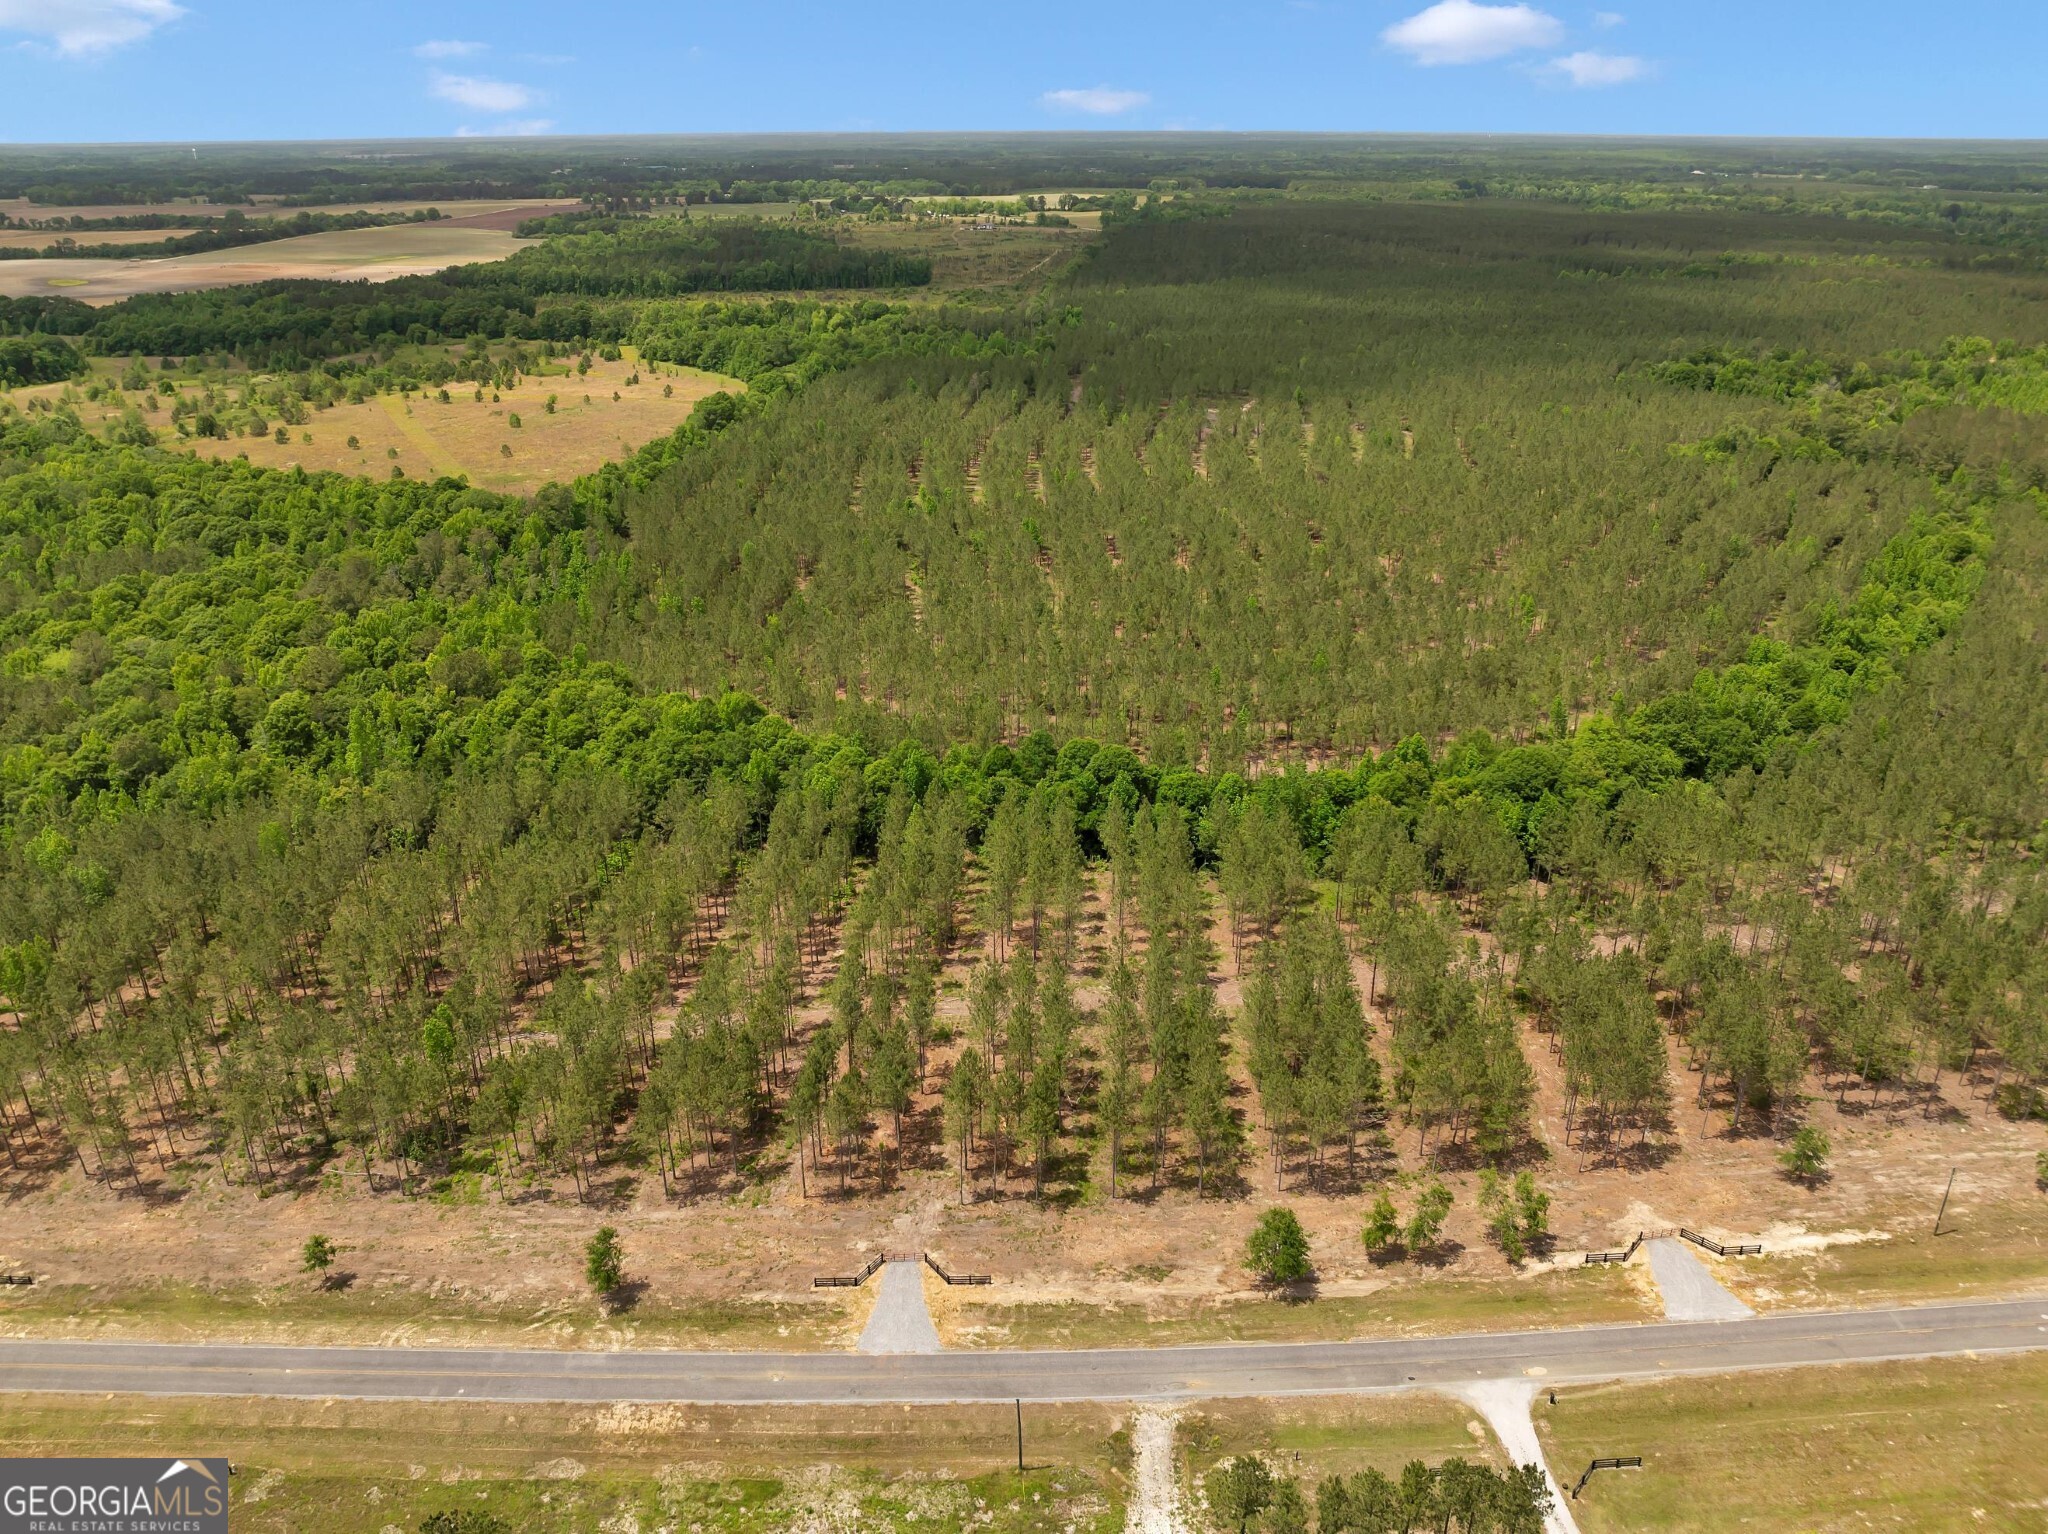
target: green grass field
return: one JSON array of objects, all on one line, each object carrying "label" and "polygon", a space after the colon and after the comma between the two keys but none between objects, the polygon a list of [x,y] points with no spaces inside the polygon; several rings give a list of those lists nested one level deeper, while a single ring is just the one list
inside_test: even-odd
[{"label": "green grass field", "polygon": [[1740,1529],[1765,1534],[1834,1534],[1875,1529],[2039,1534],[2048,1498],[2048,1354],[1838,1367],[1561,1390],[1555,1408],[1539,1398],[1536,1418],[1554,1475],[1568,1491],[1592,1458],[1641,1454],[1643,1470],[1599,1472],[1571,1510],[1585,1534],[1646,1530],[1675,1534]]}]

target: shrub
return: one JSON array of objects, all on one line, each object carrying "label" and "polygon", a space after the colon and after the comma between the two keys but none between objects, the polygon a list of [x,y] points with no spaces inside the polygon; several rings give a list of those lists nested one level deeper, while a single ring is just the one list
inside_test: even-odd
[{"label": "shrub", "polygon": [[1309,1534],[1309,1516],[1307,1503],[1297,1483],[1289,1477],[1277,1480],[1263,1525],[1265,1534]]},{"label": "shrub", "polygon": [[1416,1208],[1408,1223],[1405,1243],[1411,1248],[1423,1248],[1433,1246],[1441,1235],[1444,1223],[1453,1204],[1453,1197],[1447,1186],[1439,1179],[1434,1179],[1419,1197]]},{"label": "shrub", "polygon": [[1793,1179],[1809,1183],[1825,1174],[1830,1150],[1829,1140],[1817,1127],[1806,1125],[1797,1130],[1786,1150],[1780,1154],[1779,1162]]},{"label": "shrub", "polygon": [[1390,1195],[1383,1191],[1376,1196],[1362,1233],[1363,1243],[1368,1253],[1376,1254],[1399,1242],[1403,1231],[1397,1209]]},{"label": "shrub", "polygon": [[616,1229],[607,1225],[599,1228],[586,1246],[585,1276],[592,1290],[600,1296],[608,1295],[617,1289],[622,1281],[623,1250]]},{"label": "shrub", "polygon": [[1247,1241],[1246,1266],[1266,1281],[1274,1283],[1289,1283],[1308,1277],[1310,1270],[1307,1238],[1294,1212],[1282,1206],[1267,1210],[1262,1216]]},{"label": "shrub", "polygon": [[1548,1195],[1537,1188],[1532,1174],[1526,1170],[1517,1174],[1510,1184],[1490,1169],[1482,1174],[1480,1198],[1481,1207],[1489,1213],[1488,1231],[1511,1263],[1520,1263],[1534,1246],[1548,1235],[1547,1214],[1550,1200]]},{"label": "shrub", "polygon": [[1272,1503],[1275,1480],[1265,1463],[1255,1456],[1241,1455],[1221,1463],[1210,1471],[1204,1483],[1210,1512],[1222,1527],[1235,1529],[1244,1534],[1251,1521]]},{"label": "shrub", "polygon": [[330,1238],[323,1234],[315,1234],[308,1236],[302,1249],[302,1270],[308,1273],[325,1274],[332,1265],[338,1253],[338,1248]]},{"label": "shrub", "polygon": [[1129,1427],[1118,1427],[1108,1435],[1105,1446],[1106,1458],[1112,1469],[1121,1474],[1128,1474],[1135,1462],[1135,1452]]},{"label": "shrub", "polygon": [[429,1514],[418,1525],[419,1534],[509,1534],[508,1527],[502,1520],[481,1509],[456,1509]]}]

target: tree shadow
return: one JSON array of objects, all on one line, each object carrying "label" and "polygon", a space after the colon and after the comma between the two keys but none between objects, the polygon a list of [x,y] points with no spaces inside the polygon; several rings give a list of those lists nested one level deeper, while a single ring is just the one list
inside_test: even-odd
[{"label": "tree shadow", "polygon": [[116,1197],[139,1200],[151,1209],[171,1208],[185,1200],[189,1192],[188,1188],[160,1177],[147,1180],[137,1178],[126,1187],[116,1190]]},{"label": "tree shadow", "polygon": [[638,1189],[638,1176],[632,1173],[622,1173],[602,1181],[594,1177],[588,1180],[582,1202],[604,1210],[621,1210],[630,1206]]},{"label": "tree shadow", "polygon": [[1453,1265],[1461,1258],[1466,1248],[1463,1243],[1451,1238],[1440,1238],[1426,1246],[1415,1249],[1409,1256],[1420,1265],[1440,1271]]},{"label": "tree shadow", "polygon": [[610,1316],[624,1315],[632,1312],[641,1302],[651,1287],[646,1281],[638,1279],[625,1279],[603,1296],[605,1313]]},{"label": "tree shadow", "polygon": [[1320,1278],[1319,1274],[1312,1273],[1301,1279],[1264,1285],[1270,1297],[1278,1303],[1290,1306],[1302,1306],[1311,1304],[1320,1298]]}]

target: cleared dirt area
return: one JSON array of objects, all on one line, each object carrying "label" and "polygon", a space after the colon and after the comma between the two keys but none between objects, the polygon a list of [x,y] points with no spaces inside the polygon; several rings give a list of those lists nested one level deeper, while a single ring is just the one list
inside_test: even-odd
[{"label": "cleared dirt area", "polygon": [[972,292],[1043,286],[1096,236],[1084,228],[1000,227],[982,230],[963,222],[866,223],[855,220],[842,231],[858,246],[928,256],[933,264],[933,278],[929,289],[891,290],[886,296],[893,301],[913,299],[921,292],[952,297]]},{"label": "cleared dirt area", "polygon": [[443,1403],[290,1402],[0,1395],[0,1455],[204,1454],[229,1456],[234,1468],[231,1505],[235,1529],[282,1534],[355,1534],[383,1529],[411,1530],[436,1512],[487,1515],[498,1529],[557,1534],[684,1528],[735,1534],[871,1534],[955,1534],[969,1528],[1005,1534],[1112,1534],[1123,1525],[1123,1487],[1108,1444],[1128,1414],[1106,1405],[1026,1409],[1027,1472],[1015,1472],[1015,1419],[1009,1406],[845,1410],[796,1407],[759,1409],[647,1406],[591,1408]]},{"label": "cleared dirt area", "polygon": [[487,213],[483,224],[464,219],[304,235],[226,251],[157,259],[43,258],[0,261],[0,294],[18,297],[52,293],[105,305],[142,293],[179,292],[289,278],[340,278],[376,281],[438,271],[450,266],[504,259],[525,244],[507,229],[493,226]]},{"label": "cleared dirt area", "polygon": [[[387,478],[396,467],[412,478],[465,474],[476,487],[521,494],[592,470],[674,430],[706,394],[743,391],[741,381],[690,368],[639,364],[628,351],[619,362],[594,359],[587,375],[577,375],[572,358],[546,364],[559,372],[525,378],[518,389],[477,391],[472,384],[451,384],[446,403],[434,391],[405,398],[392,393],[314,411],[303,426],[287,427],[288,442],[278,443],[274,436],[180,439],[169,428],[167,409],[147,410],[148,396],[137,391],[90,401],[70,386],[68,400],[88,427],[102,429],[134,408],[158,431],[161,445],[215,459],[243,457],[263,467],[321,469]],[[23,408],[32,400],[66,401],[68,385],[43,385],[0,393],[0,398]],[[109,382],[119,379],[119,364],[100,364],[95,373]],[[552,414],[545,407],[550,394],[557,398]]]},{"label": "cleared dirt area", "polygon": [[1593,1458],[1642,1454],[1642,1470],[1596,1472],[1571,1510],[1585,1534],[1627,1530],[1716,1531],[1737,1528],[1787,1534],[1871,1529],[2039,1531],[2048,1497],[2048,1355],[1837,1367],[1603,1387],[1560,1387],[1555,1407],[1539,1394],[1534,1413],[1552,1472],[1568,1491]]}]

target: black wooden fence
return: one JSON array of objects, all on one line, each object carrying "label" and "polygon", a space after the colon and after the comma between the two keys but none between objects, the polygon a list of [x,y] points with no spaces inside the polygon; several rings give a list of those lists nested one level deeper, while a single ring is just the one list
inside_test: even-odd
[{"label": "black wooden fence", "polygon": [[948,1285],[965,1285],[982,1286],[991,1285],[993,1281],[992,1276],[987,1274],[950,1274],[928,1253],[924,1253],[923,1260],[928,1267]]},{"label": "black wooden fence", "polygon": [[1608,1263],[1626,1263],[1645,1241],[1675,1234],[1674,1230],[1648,1230],[1639,1232],[1625,1249],[1618,1251],[1587,1252],[1582,1259],[1582,1266]]},{"label": "black wooden fence", "polygon": [[1719,1256],[1744,1256],[1762,1254],[1763,1248],[1760,1243],[1725,1245],[1684,1226],[1670,1229],[1640,1231],[1626,1248],[1618,1251],[1587,1252],[1583,1256],[1581,1265],[1591,1265],[1627,1262],[1645,1241],[1674,1236],[1690,1241]]},{"label": "black wooden fence", "polygon": [[1606,1469],[1633,1468],[1641,1469],[1643,1457],[1639,1456],[1596,1458],[1589,1465],[1572,1490],[1571,1496],[1575,1501],[1595,1471]]},{"label": "black wooden fence", "polygon": [[885,1264],[886,1258],[879,1253],[874,1256],[855,1274],[847,1276],[829,1276],[813,1277],[814,1288],[854,1288],[860,1286]]},{"label": "black wooden fence", "polygon": [[1761,1254],[1763,1249],[1760,1243],[1725,1245],[1682,1226],[1678,1231],[1679,1236],[1712,1252],[1718,1256],[1741,1256]]},{"label": "black wooden fence", "polygon": [[983,1286],[993,1284],[992,1276],[985,1274],[955,1274],[947,1272],[928,1252],[909,1253],[877,1253],[856,1273],[851,1275],[813,1277],[813,1288],[854,1288],[862,1285],[885,1264],[892,1261],[922,1262],[947,1284]]}]

